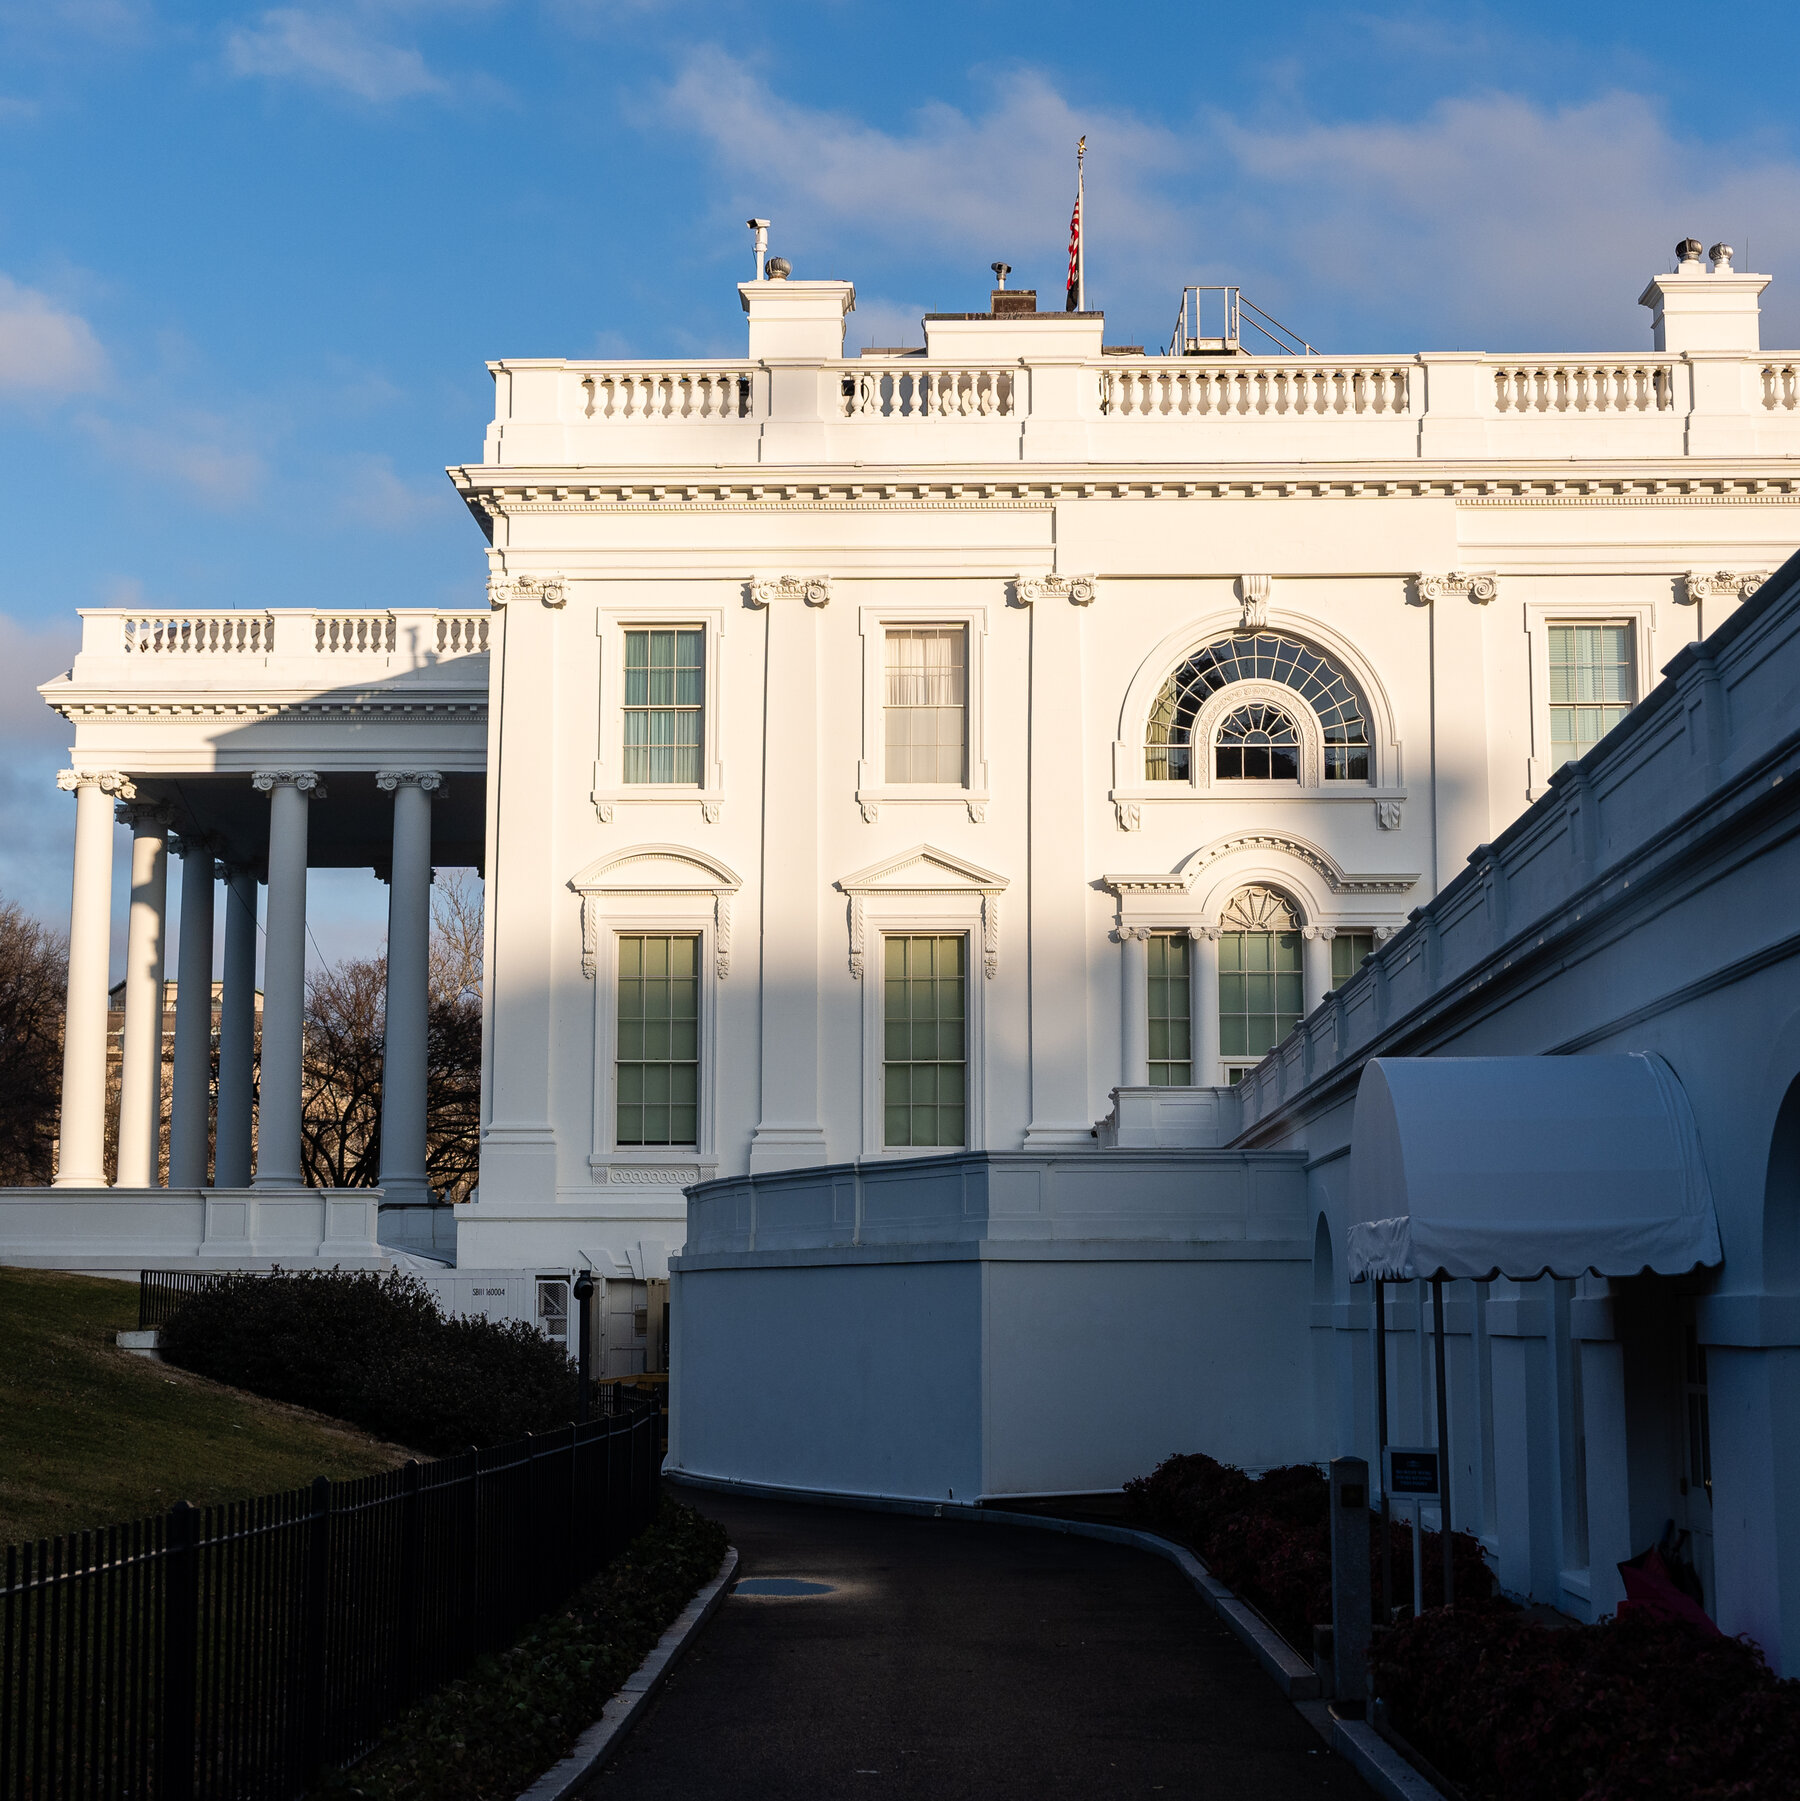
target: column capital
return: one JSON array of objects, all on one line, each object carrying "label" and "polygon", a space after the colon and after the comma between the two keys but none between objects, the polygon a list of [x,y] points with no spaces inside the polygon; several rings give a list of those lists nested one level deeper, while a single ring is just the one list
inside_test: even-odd
[{"label": "column capital", "polygon": [[1136,941],[1140,942],[1147,941],[1153,934],[1153,928],[1139,925],[1121,925],[1117,931],[1117,937],[1121,943]]},{"label": "column capital", "polygon": [[133,798],[136,792],[135,785],[126,774],[115,771],[91,771],[68,769],[58,772],[57,785],[61,791],[74,792],[87,787],[96,787],[108,795],[125,799]]},{"label": "column capital", "polygon": [[316,771],[294,770],[257,770],[251,776],[253,788],[265,793],[282,786],[292,787],[316,799],[325,798],[326,789],[321,777]]},{"label": "column capital", "polygon": [[1029,606],[1040,600],[1064,599],[1076,606],[1090,606],[1095,598],[1095,577],[1091,575],[1069,575],[1048,572],[1036,575],[1019,575],[1012,579],[1016,605]]},{"label": "column capital", "polygon": [[169,846],[171,853],[185,860],[192,858],[212,859],[217,848],[210,835],[196,832],[177,832],[171,836]]},{"label": "column capital", "polygon": [[538,576],[526,574],[511,579],[499,574],[491,574],[488,581],[488,597],[491,610],[502,610],[514,600],[538,599],[547,609],[562,609],[567,603],[567,588],[565,578],[559,574]]},{"label": "column capital", "polygon": [[115,820],[137,831],[146,827],[167,829],[173,819],[173,810],[167,803],[131,800],[118,800],[115,805]]},{"label": "column capital", "polygon": [[1303,928],[1303,937],[1307,940],[1321,940],[1329,942],[1335,939],[1336,933],[1336,927],[1320,925],[1310,925]]},{"label": "column capital", "polygon": [[393,792],[402,786],[416,786],[429,794],[442,788],[444,779],[440,771],[424,770],[417,771],[384,769],[377,772],[375,778],[378,789],[387,792]]},{"label": "column capital", "polygon": [[1219,925],[1203,922],[1194,922],[1186,928],[1191,939],[1216,942],[1222,934],[1222,929]]},{"label": "column capital", "polygon": [[829,603],[831,596],[831,579],[829,575],[800,576],[783,575],[778,577],[751,577],[748,583],[749,604],[757,608],[766,608],[776,601],[804,601],[809,607],[822,608]]}]

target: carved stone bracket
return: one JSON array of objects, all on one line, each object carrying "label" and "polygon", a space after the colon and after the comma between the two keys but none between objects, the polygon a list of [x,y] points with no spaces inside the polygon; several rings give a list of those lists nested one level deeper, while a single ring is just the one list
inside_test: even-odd
[{"label": "carved stone bracket", "polygon": [[865,823],[870,824],[878,823],[880,814],[879,803],[871,798],[864,798],[859,803],[862,816]]},{"label": "carved stone bracket", "polygon": [[488,583],[488,597],[491,610],[501,610],[512,602],[539,599],[547,608],[562,609],[567,603],[567,587],[565,578],[560,575],[539,576],[522,575],[514,578],[490,576]]},{"label": "carved stone bracket", "polygon": [[1136,801],[1116,800],[1115,807],[1118,829],[1123,832],[1137,832],[1141,827],[1141,806]]},{"label": "carved stone bracket", "polygon": [[1000,895],[994,891],[984,892],[982,903],[982,928],[984,973],[985,979],[992,979],[997,975],[998,963],[999,921]]},{"label": "carved stone bracket", "polygon": [[1443,574],[1418,574],[1415,579],[1421,601],[1430,603],[1445,599],[1462,598],[1479,605],[1490,604],[1497,596],[1497,574],[1491,571],[1453,571]]},{"label": "carved stone bracket", "polygon": [[1693,605],[1703,600],[1749,598],[1768,578],[1769,571],[1744,572],[1721,570],[1717,571],[1688,571],[1683,578],[1683,603]]},{"label": "carved stone bracket", "polygon": [[1041,600],[1062,599],[1079,606],[1092,605],[1096,595],[1096,577],[1089,575],[1068,575],[1046,573],[1035,576],[1020,575],[1012,579],[1018,605],[1029,606]]},{"label": "carved stone bracket", "polygon": [[970,822],[977,825],[985,823],[986,815],[986,803],[970,800],[966,802]]},{"label": "carved stone bracket", "polygon": [[58,772],[57,787],[64,792],[75,792],[84,787],[97,787],[104,793],[117,799],[130,800],[136,796],[135,784],[124,773],[113,771],[82,771],[69,769]]},{"label": "carved stone bracket", "polygon": [[708,824],[718,824],[720,820],[722,811],[722,802],[715,800],[707,800],[700,803],[703,820]]},{"label": "carved stone bracket", "polygon": [[1257,575],[1245,574],[1237,577],[1237,588],[1242,610],[1241,629],[1247,632],[1261,629],[1266,626],[1272,579],[1267,574]]},{"label": "carved stone bracket", "polygon": [[581,920],[582,969],[585,977],[592,979],[596,976],[598,941],[598,897],[592,893],[583,893],[580,898]]},{"label": "carved stone bracket", "polygon": [[1395,800],[1380,800],[1375,803],[1375,814],[1378,826],[1384,830],[1395,830],[1401,826],[1403,810],[1401,801]]},{"label": "carved stone bracket", "polygon": [[802,601],[808,606],[822,608],[829,603],[831,596],[831,578],[827,575],[807,576],[782,575],[778,577],[751,577],[748,585],[750,604],[759,608],[765,608],[777,601]]},{"label": "carved stone bracket", "polygon": [[731,895],[721,890],[715,894],[715,961],[716,973],[721,980],[729,976],[731,963]]},{"label": "carved stone bracket", "polygon": [[434,770],[419,771],[381,770],[376,773],[376,786],[384,792],[395,792],[400,786],[415,785],[428,794],[432,794],[442,789],[444,780],[442,773]]}]

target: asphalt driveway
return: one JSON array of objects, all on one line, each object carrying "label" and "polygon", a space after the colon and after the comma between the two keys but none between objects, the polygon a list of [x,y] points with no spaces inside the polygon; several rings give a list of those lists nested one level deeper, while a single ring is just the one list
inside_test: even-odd
[{"label": "asphalt driveway", "polygon": [[583,1792],[592,1801],[957,1801],[1153,1795],[1221,1801],[1368,1801],[1370,1791],[1289,1706],[1250,1655],[1164,1560],[1127,1548],[1056,1533],[675,1491],[727,1527],[742,1556],[737,1591],[720,1608],[614,1759]]}]

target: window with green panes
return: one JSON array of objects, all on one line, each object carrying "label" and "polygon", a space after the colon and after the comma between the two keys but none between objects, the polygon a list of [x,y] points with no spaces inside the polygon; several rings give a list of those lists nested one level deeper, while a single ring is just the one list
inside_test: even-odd
[{"label": "window with green panes", "polygon": [[1355,974],[1374,947],[1375,940],[1373,931],[1339,930],[1331,942],[1331,968],[1333,989],[1341,986]]},{"label": "window with green panes", "polygon": [[624,778],[627,783],[700,784],[702,780],[704,707],[704,632],[698,628],[629,629],[625,633]]},{"label": "window with green panes", "polygon": [[959,1147],[966,1143],[966,937],[959,935],[889,935],[884,940],[884,1143],[891,1147]]},{"label": "window with green panes", "polygon": [[618,1016],[615,1072],[617,1095],[616,1140],[619,1145],[697,1145],[698,1112],[699,937],[686,934],[630,934],[618,938]]},{"label": "window with green panes", "polygon": [[1148,1079],[1151,1086],[1187,1086],[1192,1084],[1190,942],[1186,933],[1153,933],[1148,939]]},{"label": "window with green panes", "polygon": [[1275,1047],[1299,1021],[1303,1012],[1301,937],[1298,930],[1226,931],[1220,934],[1220,1053],[1222,1057],[1260,1057]]},{"label": "window with green panes", "polygon": [[1622,623],[1593,624],[1551,624],[1548,628],[1551,768],[1585,754],[1624,717],[1636,701],[1630,625]]}]

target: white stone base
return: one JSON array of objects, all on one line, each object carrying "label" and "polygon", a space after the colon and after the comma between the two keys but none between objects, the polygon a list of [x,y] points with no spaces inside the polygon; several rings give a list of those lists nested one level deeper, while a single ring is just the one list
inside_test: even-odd
[{"label": "white stone base", "polygon": [[390,1264],[376,1239],[381,1190],[116,1189],[24,1188],[0,1190],[0,1264],[113,1275],[152,1269],[382,1268]]}]

